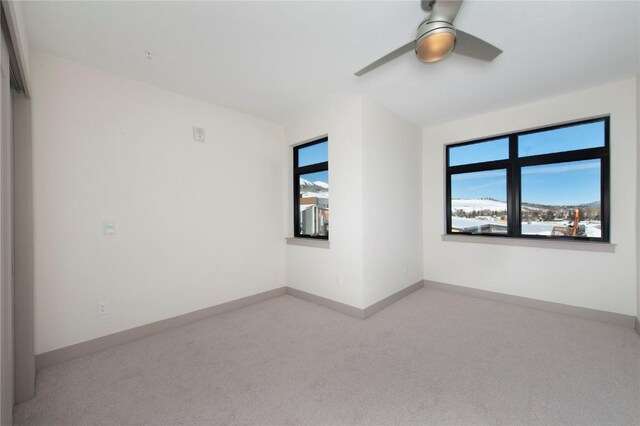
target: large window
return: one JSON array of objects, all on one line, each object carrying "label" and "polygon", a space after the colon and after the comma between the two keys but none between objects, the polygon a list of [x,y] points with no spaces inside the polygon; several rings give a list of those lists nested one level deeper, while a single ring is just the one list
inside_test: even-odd
[{"label": "large window", "polygon": [[447,233],[517,237],[570,239],[609,242],[609,118],[606,117],[530,131],[515,133],[493,138],[451,145],[446,148]]},{"label": "large window", "polygon": [[294,147],[293,153],[294,227],[294,237],[328,239],[329,233],[329,181],[328,172],[329,168],[328,157],[328,139],[325,138]]}]

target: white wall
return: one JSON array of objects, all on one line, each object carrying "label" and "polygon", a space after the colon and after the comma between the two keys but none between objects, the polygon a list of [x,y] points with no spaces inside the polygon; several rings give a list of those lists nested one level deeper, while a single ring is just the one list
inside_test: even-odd
[{"label": "white wall", "polygon": [[[636,223],[640,223],[640,167],[637,166],[640,165],[640,73],[636,79],[637,86],[636,89],[636,100],[637,98],[636,106],[637,118],[636,123],[637,145],[637,162],[636,171],[637,175],[636,190]],[[637,296],[637,321],[636,326],[640,325],[640,226],[636,226],[636,233],[637,237],[636,242],[636,266]],[[636,330],[640,333],[640,327]]]},{"label": "white wall", "polygon": [[363,98],[363,204],[364,290],[364,306],[369,306],[410,285],[422,280],[422,202],[421,129],[390,112],[376,103]]},{"label": "white wall", "polygon": [[[631,315],[636,315],[636,148],[637,144],[636,127],[636,85],[635,78],[620,82],[432,127],[423,130],[424,279],[549,301]],[[518,247],[441,241],[441,236],[444,232],[444,145],[451,143],[596,116],[611,113],[611,243],[616,244],[615,253],[572,251],[547,248]]]},{"label": "white wall", "polygon": [[[35,279],[36,354],[283,286],[285,265],[282,188],[286,167],[281,126],[45,54],[32,51]],[[194,125],[206,128],[206,143],[194,142],[191,134]],[[104,220],[115,220],[117,235],[104,236],[102,228]],[[110,314],[97,316],[97,302],[110,301]]]},{"label": "white wall", "polygon": [[[283,127],[45,54],[32,54],[36,354],[286,285],[362,309],[421,278],[621,313],[636,315],[636,254],[635,197],[637,94],[635,79],[425,129],[421,148],[415,127],[359,95],[346,98],[330,108]],[[611,113],[612,199],[611,240],[616,246],[615,254],[443,242],[443,145],[452,142]],[[291,145],[329,134],[331,230],[331,249],[284,245],[283,236],[292,236],[291,191]],[[207,143],[192,141],[192,125],[207,128]],[[116,236],[103,236],[101,223],[108,219],[116,221]],[[110,301],[110,314],[97,316],[97,301]],[[521,272],[536,264],[535,274]],[[424,232],[420,233],[418,216],[422,215]],[[418,161],[422,147],[422,173]]]},{"label": "white wall", "polygon": [[329,168],[330,248],[307,247],[291,245],[287,245],[287,286],[360,308],[364,307],[363,302],[362,191],[362,97],[354,96],[340,100],[331,108],[310,115],[287,126],[285,132],[289,173],[286,182],[285,204],[287,212],[285,224],[287,236],[293,236],[292,171],[292,146],[323,135],[329,135]]},{"label": "white wall", "polygon": [[[364,308],[422,279],[421,164],[421,130],[369,100],[359,96],[352,96],[339,101],[330,108],[309,116],[287,126],[285,139],[288,146],[289,170],[292,169],[292,146],[326,134],[329,138],[330,249],[293,245],[287,245],[287,282],[288,286],[359,308]],[[290,170],[286,186],[287,236],[293,236],[292,215],[292,175]]]}]

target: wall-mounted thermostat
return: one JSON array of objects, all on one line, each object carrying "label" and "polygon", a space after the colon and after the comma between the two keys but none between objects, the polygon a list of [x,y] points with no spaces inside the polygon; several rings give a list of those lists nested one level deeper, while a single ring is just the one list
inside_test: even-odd
[{"label": "wall-mounted thermostat", "polygon": [[205,141],[205,129],[203,128],[193,126],[193,137],[194,141],[203,142]]}]

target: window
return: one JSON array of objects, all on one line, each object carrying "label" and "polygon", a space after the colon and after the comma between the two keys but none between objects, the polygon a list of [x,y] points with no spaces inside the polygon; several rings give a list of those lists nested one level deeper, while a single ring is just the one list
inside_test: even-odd
[{"label": "window", "polygon": [[451,145],[446,148],[447,233],[514,237],[567,239],[609,242],[609,118],[605,117],[530,131],[520,132],[493,138]]},{"label": "window", "polygon": [[329,233],[329,217],[328,138],[325,138],[294,147],[293,154],[294,228],[294,237],[328,239]]}]

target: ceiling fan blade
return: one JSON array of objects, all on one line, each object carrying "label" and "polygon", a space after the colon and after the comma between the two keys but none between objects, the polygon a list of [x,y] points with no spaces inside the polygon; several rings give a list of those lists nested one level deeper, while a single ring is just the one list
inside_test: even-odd
[{"label": "ceiling fan blade", "polygon": [[379,59],[355,73],[356,76],[361,76],[366,73],[398,57],[415,49],[415,39]]},{"label": "ceiling fan blade", "polygon": [[456,40],[454,50],[455,53],[490,62],[502,53],[502,50],[472,35],[460,30],[456,29]]},{"label": "ceiling fan blade", "polygon": [[454,19],[457,15],[463,0],[436,0],[432,8],[432,12],[430,18],[429,16],[429,21],[444,21],[453,24]]}]

